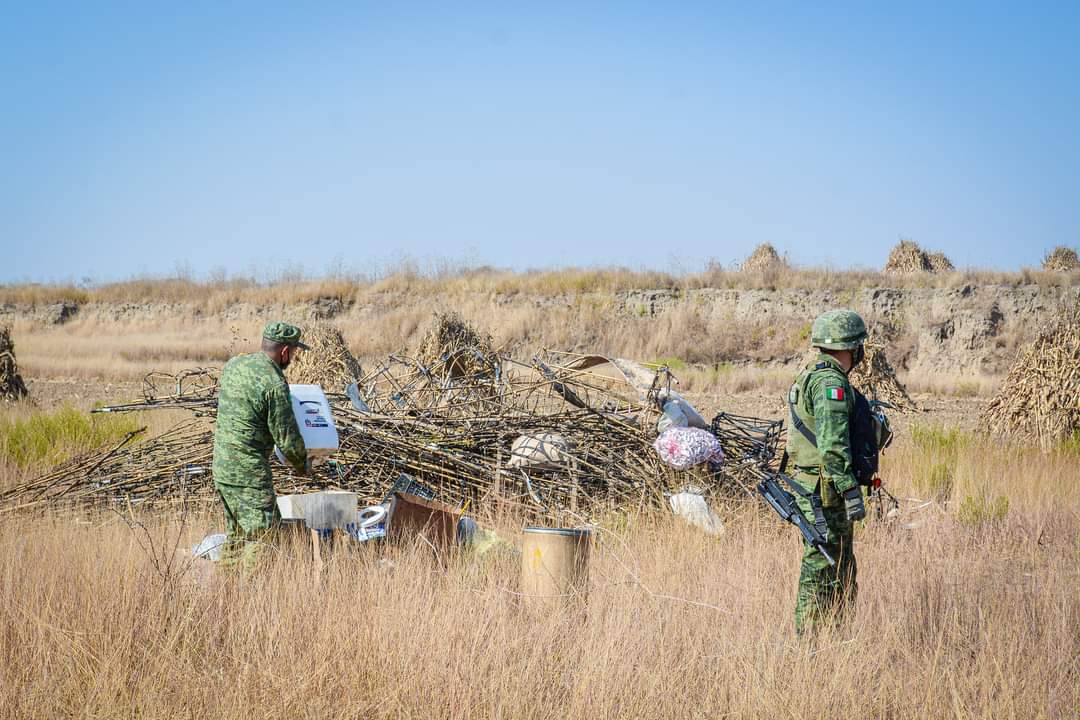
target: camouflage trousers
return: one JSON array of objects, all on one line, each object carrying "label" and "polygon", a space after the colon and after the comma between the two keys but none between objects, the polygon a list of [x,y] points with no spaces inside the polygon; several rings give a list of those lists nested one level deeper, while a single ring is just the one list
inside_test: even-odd
[{"label": "camouflage trousers", "polygon": [[[796,631],[801,635],[810,632],[826,623],[838,626],[844,623],[853,612],[857,593],[857,568],[853,545],[853,524],[847,517],[842,500],[830,483],[823,483],[822,493],[823,513],[827,528],[826,552],[837,562],[832,567],[819,550],[805,542],[801,565],[795,614]],[[818,486],[819,476],[799,472],[793,477],[804,489],[811,490]],[[815,521],[813,510],[808,500],[797,496],[798,508],[811,524]]]},{"label": "camouflage trousers", "polygon": [[221,566],[228,568],[238,568],[249,571],[254,569],[276,540],[280,530],[281,520],[273,490],[240,486],[214,484],[223,503],[228,538],[222,550]]}]

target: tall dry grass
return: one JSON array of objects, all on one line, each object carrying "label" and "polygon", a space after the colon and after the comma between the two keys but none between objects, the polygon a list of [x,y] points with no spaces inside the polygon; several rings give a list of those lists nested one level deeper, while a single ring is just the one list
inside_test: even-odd
[{"label": "tall dry grass", "polygon": [[[788,356],[806,346],[808,322],[794,318],[780,319],[749,315],[740,316],[705,303],[681,302],[658,314],[627,313],[614,296],[580,296],[569,302],[542,305],[528,302],[507,304],[487,296],[463,296],[452,305],[465,319],[490,331],[501,349],[528,357],[541,347],[645,359],[674,356],[687,365],[715,368],[711,376],[718,386],[726,384],[728,367],[722,362],[728,358],[761,359]],[[13,323],[20,367],[27,378],[71,378],[85,380],[136,380],[152,370],[172,372],[196,366],[219,366],[234,353],[254,350],[267,316],[279,317],[303,325],[310,322],[300,305],[266,314],[248,313],[233,320],[217,315],[200,316],[161,314],[116,319],[94,315],[77,316],[60,326],[45,326],[26,317]],[[336,317],[333,321],[361,363],[384,359],[390,354],[415,345],[433,320],[434,312],[446,309],[446,299],[419,295]],[[710,374],[698,374],[697,385],[703,388]]]},{"label": "tall dry grass", "polygon": [[[333,717],[694,718],[707,717],[1070,718],[1080,711],[1080,470],[1075,455],[1020,450],[928,428],[918,442],[904,440],[886,456],[886,475],[902,497],[915,493],[925,468],[946,456],[955,467],[951,501],[903,517],[914,528],[869,524],[857,533],[860,585],[858,614],[852,625],[809,644],[795,640],[791,619],[800,548],[795,533],[769,514],[747,512],[728,517],[727,533],[714,539],[663,516],[632,516],[599,533],[593,556],[589,602],[584,612],[535,614],[521,610],[516,592],[518,560],[511,555],[451,558],[445,568],[419,548],[335,554],[322,577],[284,552],[247,580],[164,568],[178,535],[184,547],[221,523],[215,512],[196,514],[183,527],[176,516],[134,515],[147,528],[133,530],[116,514],[16,519],[0,523],[0,713],[16,717]],[[1009,497],[1005,513],[980,516],[959,513],[959,498],[975,492]],[[515,527],[504,523],[502,533],[516,539]]]}]

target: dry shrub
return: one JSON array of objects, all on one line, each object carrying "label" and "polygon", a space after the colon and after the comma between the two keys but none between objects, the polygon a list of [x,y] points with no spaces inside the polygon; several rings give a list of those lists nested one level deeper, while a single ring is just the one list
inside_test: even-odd
[{"label": "dry shrub", "polygon": [[1017,437],[1034,440],[1045,446],[1080,432],[1080,296],[1062,311],[1061,315],[1034,340],[1021,349],[998,393],[982,413],[982,423],[990,433],[1004,437]]},{"label": "dry shrub", "polygon": [[1071,272],[1076,270],[1080,270],[1080,259],[1075,249],[1064,246],[1057,246],[1045,256],[1042,262],[1042,270],[1050,272]]},{"label": "dry shrub", "polygon": [[787,268],[789,263],[778,253],[774,246],[768,243],[761,243],[740,266],[740,272],[757,272],[770,270]]},{"label": "dry shrub", "polygon": [[933,271],[928,254],[915,242],[908,240],[902,240],[891,250],[883,271],[888,274],[929,273]]},{"label": "dry shrub", "polygon": [[28,392],[19,371],[15,355],[14,345],[9,327],[0,327],[0,400],[8,402],[14,402],[27,396]]},{"label": "dry shrub", "polygon": [[865,344],[865,359],[850,372],[851,383],[861,391],[868,399],[888,402],[900,410],[920,410],[918,404],[911,398],[903,384],[899,381],[894,370],[886,356],[884,344],[871,338]]},{"label": "dry shrub", "polygon": [[287,370],[287,375],[291,383],[321,385],[324,390],[331,392],[342,392],[347,385],[357,381],[363,374],[359,363],[350,351],[340,331],[333,326],[325,323],[317,323],[304,328],[302,341],[311,348],[302,352]]},{"label": "dry shrub", "polygon": [[942,252],[933,252],[926,255],[930,266],[930,272],[938,273],[955,272],[955,266],[947,256]]}]

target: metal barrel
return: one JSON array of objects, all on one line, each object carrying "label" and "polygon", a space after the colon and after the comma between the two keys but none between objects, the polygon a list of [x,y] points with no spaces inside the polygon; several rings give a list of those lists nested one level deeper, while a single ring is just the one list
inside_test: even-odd
[{"label": "metal barrel", "polygon": [[572,600],[583,601],[587,599],[591,534],[589,530],[580,529],[525,527],[522,548],[522,563],[521,592],[527,605],[542,605]]}]

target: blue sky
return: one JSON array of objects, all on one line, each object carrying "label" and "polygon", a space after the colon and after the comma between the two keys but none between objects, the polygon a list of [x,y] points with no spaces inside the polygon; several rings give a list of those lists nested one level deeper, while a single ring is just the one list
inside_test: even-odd
[{"label": "blue sky", "polygon": [[767,240],[802,264],[877,267],[901,235],[946,252],[958,265],[1009,268],[1035,264],[1054,244],[1080,245],[1080,3],[971,4],[467,3],[291,4],[186,2],[162,4],[31,3],[4,9],[0,35],[0,240],[5,246],[0,281],[108,279],[189,270],[268,274],[301,265],[310,273],[383,268],[404,257],[523,268],[597,264],[693,271],[711,258],[727,264]]}]

